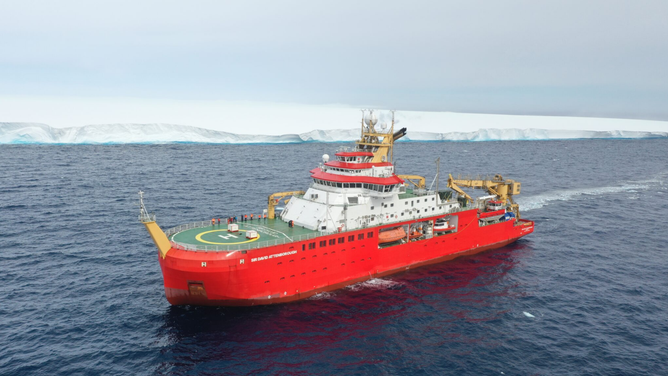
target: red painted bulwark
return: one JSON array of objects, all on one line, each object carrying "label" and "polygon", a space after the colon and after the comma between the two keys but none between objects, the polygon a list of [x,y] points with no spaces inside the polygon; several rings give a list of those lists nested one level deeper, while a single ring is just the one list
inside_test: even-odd
[{"label": "red painted bulwark", "polygon": [[[474,209],[449,215],[458,217],[456,232],[379,249],[378,230],[387,227],[397,227],[397,224],[333,234],[305,241],[234,253],[228,256],[228,252],[195,252],[171,248],[164,260],[158,256],[163,274],[166,297],[171,304],[220,305],[231,306],[281,303],[307,298],[319,292],[333,290],[358,282],[403,271],[409,268],[445,261],[457,257],[503,246],[533,232],[534,224],[529,220],[510,221],[479,227],[478,212]],[[335,238],[337,244],[319,247],[321,240],[327,240]],[[309,250],[309,243],[315,243],[315,248]],[[433,218],[419,219],[424,222]]]}]

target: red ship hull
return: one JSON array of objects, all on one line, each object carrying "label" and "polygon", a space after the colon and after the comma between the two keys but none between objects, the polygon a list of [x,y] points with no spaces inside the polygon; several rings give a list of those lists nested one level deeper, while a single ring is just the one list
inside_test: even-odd
[{"label": "red ship hull", "polygon": [[[474,209],[451,214],[458,217],[456,232],[426,238],[379,249],[378,234],[380,229],[430,220],[436,218],[425,218],[401,223],[327,235],[305,241],[283,244],[264,248],[233,252],[198,252],[171,248],[164,259],[159,256],[167,300],[174,305],[246,306],[282,303],[305,299],[320,292],[330,291],[373,278],[386,276],[420,266],[446,261],[455,258],[505,246],[534,231],[534,222],[526,220],[507,221],[484,226],[479,225],[479,212]],[[319,247],[320,240],[327,240],[327,246]],[[330,245],[329,239],[336,239],[336,245]]]}]

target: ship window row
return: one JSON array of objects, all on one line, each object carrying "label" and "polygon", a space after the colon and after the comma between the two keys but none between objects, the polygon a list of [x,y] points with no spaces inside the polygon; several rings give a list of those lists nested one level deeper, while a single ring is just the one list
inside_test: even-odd
[{"label": "ship window row", "polygon": [[324,180],[318,179],[313,179],[314,183],[319,184],[325,186],[341,188],[362,188],[371,190],[379,192],[393,192],[400,186],[396,184],[392,185],[383,185],[363,183],[350,183],[332,182]]},{"label": "ship window row", "polygon": [[361,170],[342,169],[338,168],[329,167],[328,166],[327,171],[334,171],[346,173],[355,173],[359,174],[363,171]]},{"label": "ship window row", "polygon": [[365,156],[365,157],[356,156],[348,157],[337,156],[337,160],[344,162],[350,162],[367,163],[371,161],[372,157]]},{"label": "ship window row", "polygon": [[[344,244],[346,240],[345,237],[340,237],[338,238],[334,238],[327,240],[323,240],[319,241],[319,246],[320,248],[329,246],[333,246],[337,244]],[[316,242],[312,242],[308,244],[308,249],[311,250],[316,248]],[[364,240],[365,236],[364,232],[357,235],[357,240]],[[349,235],[347,241],[351,242],[355,241],[355,235]],[[366,238],[370,239],[374,236],[373,232],[369,232],[366,234]],[[302,244],[302,251],[305,251],[307,247],[307,244]]]}]

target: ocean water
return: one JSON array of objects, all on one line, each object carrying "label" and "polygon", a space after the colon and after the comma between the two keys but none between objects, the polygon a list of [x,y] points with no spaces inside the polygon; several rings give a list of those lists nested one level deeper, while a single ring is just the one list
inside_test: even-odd
[{"label": "ocean water", "polygon": [[379,279],[375,279],[296,303],[250,308],[173,307],[165,300],[156,249],[138,219],[137,190],[145,190],[147,205],[163,228],[214,217],[260,211],[272,192],[306,188],[310,170],[342,144],[262,145],[220,145],[0,146],[0,375],[69,375],[128,374],[211,375],[215,374],[560,375],[668,375],[668,139],[651,140],[593,140],[460,143],[400,143],[394,150],[399,173],[425,174],[429,185],[435,175],[435,158],[441,157],[441,187],[445,186],[448,174],[498,174],[523,182],[519,200],[523,216],[536,221],[536,232],[507,247]]}]

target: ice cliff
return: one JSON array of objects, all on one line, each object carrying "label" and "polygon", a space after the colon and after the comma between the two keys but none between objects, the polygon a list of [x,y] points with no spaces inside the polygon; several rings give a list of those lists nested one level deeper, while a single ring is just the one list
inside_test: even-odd
[{"label": "ice cliff", "polygon": [[[0,123],[0,144],[116,144],[139,143],[153,144],[176,143],[205,143],[228,144],[261,143],[343,142],[359,139],[360,129],[316,130],[299,134],[265,135],[239,134],[181,125],[165,124],[104,124],[65,128],[54,128],[45,124],[33,123]],[[410,125],[401,123],[409,127],[408,134],[401,141],[484,141],[509,140],[589,139],[621,138],[630,139],[653,138],[668,138],[668,132],[628,131],[617,130],[613,131],[560,130],[531,128],[527,129],[481,129],[469,132],[450,132],[442,133],[411,131]]]}]

